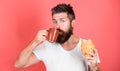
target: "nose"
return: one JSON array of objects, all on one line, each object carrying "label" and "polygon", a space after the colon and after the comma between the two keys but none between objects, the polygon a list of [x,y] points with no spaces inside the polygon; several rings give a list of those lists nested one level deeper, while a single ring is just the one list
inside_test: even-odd
[{"label": "nose", "polygon": [[58,25],[56,25],[55,28],[58,29],[61,27]]},{"label": "nose", "polygon": [[60,29],[60,24],[56,23],[55,26],[56,29]]}]

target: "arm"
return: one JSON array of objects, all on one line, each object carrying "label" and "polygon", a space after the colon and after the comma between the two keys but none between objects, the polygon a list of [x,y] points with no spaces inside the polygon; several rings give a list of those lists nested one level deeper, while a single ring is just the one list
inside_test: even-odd
[{"label": "arm", "polygon": [[45,30],[41,30],[43,31],[39,31],[36,36],[34,40],[24,49],[22,50],[15,63],[15,67],[18,68],[23,68],[31,65],[39,62],[41,60],[36,59],[38,58],[33,54],[33,51],[35,47],[46,39],[47,31]]}]

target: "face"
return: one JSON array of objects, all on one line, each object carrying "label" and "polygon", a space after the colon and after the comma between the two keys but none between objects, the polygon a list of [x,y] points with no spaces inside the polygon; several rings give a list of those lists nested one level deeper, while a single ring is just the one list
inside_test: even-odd
[{"label": "face", "polygon": [[73,32],[72,29],[73,31],[73,23],[75,22],[71,21],[70,20],[67,14],[68,13],[56,13],[58,14],[54,14],[52,18],[53,23],[55,28],[57,28],[60,32],[60,34],[57,40],[57,42],[62,44],[63,43],[67,41],[69,39]]}]

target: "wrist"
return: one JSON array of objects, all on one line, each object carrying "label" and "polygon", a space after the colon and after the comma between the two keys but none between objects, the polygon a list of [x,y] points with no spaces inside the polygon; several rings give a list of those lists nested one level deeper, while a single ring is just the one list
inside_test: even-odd
[{"label": "wrist", "polygon": [[34,49],[38,44],[39,43],[35,40],[34,40],[28,45],[28,49],[29,47],[32,52]]},{"label": "wrist", "polygon": [[98,63],[90,63],[90,65],[88,65],[88,67],[89,71],[100,71]]}]

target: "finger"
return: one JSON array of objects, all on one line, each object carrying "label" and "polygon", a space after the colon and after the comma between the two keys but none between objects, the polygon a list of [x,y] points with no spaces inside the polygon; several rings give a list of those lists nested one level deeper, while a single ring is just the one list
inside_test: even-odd
[{"label": "finger", "polygon": [[95,53],[95,57],[99,59],[98,53],[97,49],[94,49]]},{"label": "finger", "polygon": [[96,58],[90,57],[86,57],[87,60],[96,60]]},{"label": "finger", "polygon": [[97,63],[97,61],[95,60],[86,60],[90,63]]},{"label": "finger", "polygon": [[48,32],[46,31],[48,30],[42,30],[38,32],[38,35],[46,36]]},{"label": "finger", "polygon": [[95,52],[94,53],[92,52],[86,51],[86,54],[91,55],[93,57],[98,57],[97,49],[93,48],[91,49]]},{"label": "finger", "polygon": [[94,56],[94,53],[87,51],[86,50],[86,54],[89,55]]}]

